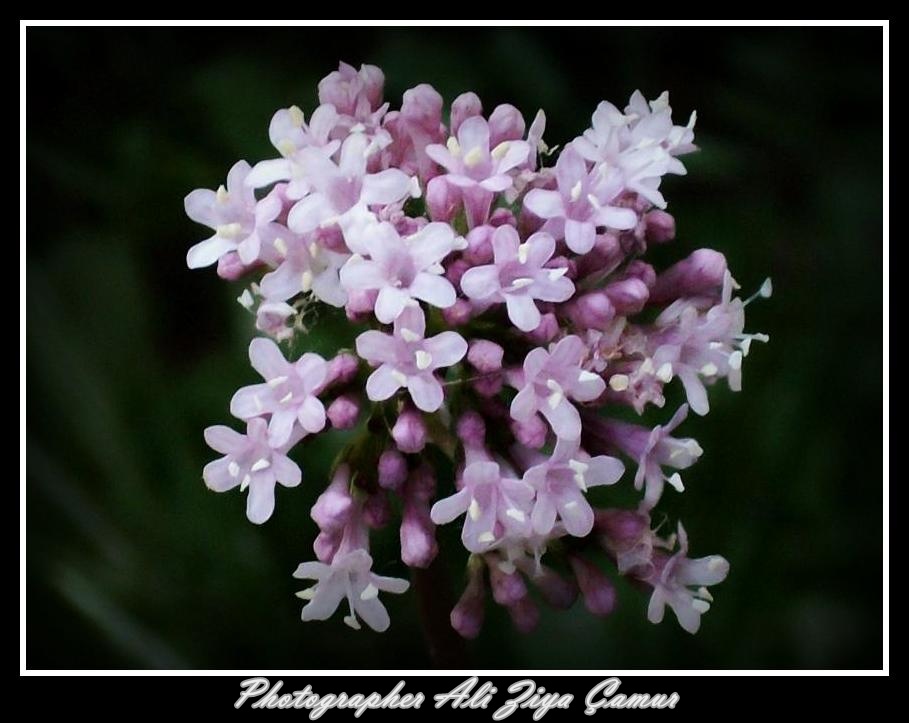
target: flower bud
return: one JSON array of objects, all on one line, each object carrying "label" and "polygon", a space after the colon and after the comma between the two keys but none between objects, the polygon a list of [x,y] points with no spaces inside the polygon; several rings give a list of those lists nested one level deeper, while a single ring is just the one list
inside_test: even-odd
[{"label": "flower bud", "polygon": [[537,415],[536,415],[524,421],[511,420],[510,425],[512,432],[517,440],[525,446],[534,449],[541,449],[546,443],[548,432],[548,427],[544,421]]},{"label": "flower bud", "polygon": [[348,465],[343,465],[338,468],[331,483],[319,497],[311,510],[311,516],[322,531],[333,532],[341,530],[349,520],[353,501],[350,492],[350,475]]},{"label": "flower bud", "polygon": [[604,329],[615,316],[615,310],[611,301],[604,291],[592,291],[578,298],[568,306],[567,312],[569,317],[576,326],[583,329]]},{"label": "flower bud", "polygon": [[553,313],[542,314],[540,324],[532,331],[526,334],[527,337],[538,344],[543,345],[551,341],[560,331],[558,319]]},{"label": "flower bud", "polygon": [[356,376],[359,366],[359,358],[351,353],[343,352],[338,354],[329,361],[324,388],[330,385],[344,385],[350,383]]},{"label": "flower bud", "polygon": [[482,105],[478,96],[472,92],[467,92],[460,95],[452,102],[450,115],[451,131],[451,135],[456,136],[461,124],[468,118],[482,114]]},{"label": "flower bud", "polygon": [[485,434],[486,432],[485,423],[481,415],[474,411],[468,411],[459,418],[457,425],[457,435],[466,448],[481,448],[485,443]]},{"label": "flower bud", "polygon": [[490,136],[490,147],[494,148],[504,141],[523,139],[526,125],[522,115],[518,109],[509,104],[501,104],[495,108],[489,117],[488,121]]},{"label": "flower bud", "polygon": [[654,209],[645,214],[643,219],[644,223],[644,236],[646,241],[651,244],[662,244],[670,241],[675,238],[676,230],[676,225],[674,217],[669,213],[660,209]]},{"label": "flower bud", "polygon": [[397,449],[386,449],[381,455],[378,462],[378,483],[382,488],[397,491],[405,481],[407,477],[408,469],[405,457]]},{"label": "flower bud", "polygon": [[441,311],[443,318],[448,325],[454,327],[461,326],[469,322],[473,316],[473,307],[466,299],[457,299],[454,305]]},{"label": "flower bud", "polygon": [[468,582],[460,598],[450,613],[450,621],[453,628],[463,637],[467,639],[473,639],[477,637],[482,627],[484,615],[485,587],[483,577],[483,565],[473,562],[478,559],[472,557],[468,563]]},{"label": "flower bud", "polygon": [[540,617],[539,609],[529,596],[526,596],[507,608],[513,623],[518,631],[524,634],[528,634],[534,631],[539,623]]},{"label": "flower bud", "polygon": [[425,447],[428,432],[422,416],[417,410],[408,406],[400,413],[392,430],[392,436],[399,450],[405,453],[414,454],[419,453]]},{"label": "flower bud", "polygon": [[658,276],[651,291],[650,302],[659,304],[673,301],[679,298],[719,294],[727,268],[726,260],[723,254],[710,249],[699,249],[683,260],[675,264]]},{"label": "flower bud", "polygon": [[237,252],[232,251],[223,255],[218,259],[217,268],[217,275],[221,278],[230,281],[238,280],[251,269],[241,261]]},{"label": "flower bud", "polygon": [[491,373],[501,370],[504,351],[500,345],[494,342],[483,339],[475,339],[470,343],[467,355],[467,360],[475,369],[481,373]]},{"label": "flower bud", "polygon": [[425,202],[430,217],[433,221],[442,222],[449,222],[453,219],[461,204],[461,195],[459,190],[456,186],[449,184],[445,178],[440,175],[429,180],[426,187],[425,196]]},{"label": "flower bud", "polygon": [[604,291],[618,315],[629,315],[638,313],[643,309],[649,299],[649,290],[646,284],[640,279],[632,277],[614,282],[605,287]]},{"label": "flower bud", "polygon": [[614,610],[616,602],[616,591],[612,583],[599,569],[589,562],[578,556],[572,555],[569,560],[584,601],[585,606],[593,615],[604,616],[608,615]]},{"label": "flower bud", "polygon": [[360,408],[359,402],[355,396],[350,394],[346,394],[338,397],[330,404],[326,411],[327,417],[333,428],[341,430],[352,429],[356,424],[359,416]]},{"label": "flower bud", "polygon": [[[522,576],[515,570],[513,564],[508,570],[507,563],[490,560],[488,565],[490,578],[490,582],[493,598],[499,605],[510,606],[527,596],[527,589]],[[507,571],[503,571],[502,566],[506,566]]]}]

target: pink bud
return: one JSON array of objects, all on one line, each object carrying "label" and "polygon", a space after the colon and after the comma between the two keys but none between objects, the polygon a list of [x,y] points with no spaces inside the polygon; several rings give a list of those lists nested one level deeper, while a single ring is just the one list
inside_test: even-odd
[{"label": "pink bud", "polygon": [[501,391],[504,385],[504,381],[501,374],[490,374],[492,375],[483,376],[471,382],[471,387],[479,396],[488,398],[497,396]]},{"label": "pink bud", "polygon": [[583,329],[604,329],[615,316],[615,310],[612,303],[604,291],[592,291],[578,298],[568,306],[567,311],[569,317],[575,325]]},{"label": "pink bud", "polygon": [[400,413],[392,430],[392,436],[399,450],[405,453],[417,454],[425,447],[427,439],[427,429],[422,416],[417,410],[409,406]]},{"label": "pink bud", "polygon": [[443,102],[442,96],[429,84],[421,84],[404,92],[400,114],[410,122],[418,126],[428,134],[437,135],[441,121]]},{"label": "pink bud", "polygon": [[497,228],[504,225],[510,225],[517,228],[517,221],[513,213],[507,208],[498,208],[493,210],[489,217],[488,224],[494,228]]},{"label": "pink bud", "polygon": [[468,248],[464,251],[463,256],[470,264],[477,265],[484,265],[492,262],[493,258],[493,251],[491,239],[494,228],[489,225],[481,225],[470,230],[466,237]]},{"label": "pink bud", "polygon": [[525,132],[526,124],[519,110],[510,104],[503,104],[496,107],[488,118],[490,137],[490,147],[493,148],[504,141],[522,139]]},{"label": "pink bud", "polygon": [[512,567],[510,572],[505,572],[501,569],[499,561],[489,560],[488,564],[493,598],[499,605],[510,606],[527,596],[527,589],[522,576]]},{"label": "pink bud", "polygon": [[322,531],[333,532],[341,530],[349,520],[353,502],[350,492],[350,485],[349,468],[345,464],[338,468],[331,483],[319,497],[311,510],[311,516]]},{"label": "pink bud", "polygon": [[326,382],[322,388],[332,385],[344,385],[350,383],[356,376],[359,366],[359,358],[351,353],[343,352],[333,357],[328,363],[328,368],[326,376]]},{"label": "pink bud", "polygon": [[400,530],[401,558],[404,563],[410,567],[427,568],[439,552],[435,537],[435,526],[430,517],[428,504],[418,500],[409,500],[404,506]]},{"label": "pink bud", "polygon": [[453,628],[464,638],[473,639],[477,637],[482,627],[484,616],[485,587],[483,579],[483,565],[471,564],[472,560],[468,565],[468,582],[460,598],[450,614],[450,621]]},{"label": "pink bud", "polygon": [[433,221],[450,222],[454,217],[461,205],[461,192],[456,186],[449,184],[443,176],[438,176],[429,180],[425,193],[425,202],[430,217]]},{"label": "pink bud", "polygon": [[686,297],[714,295],[720,293],[727,268],[726,259],[722,253],[709,249],[699,249],[683,260],[675,264],[658,276],[651,292],[650,299],[652,303],[663,303]]},{"label": "pink bud", "polygon": [[573,605],[578,595],[577,585],[572,581],[564,577],[549,567],[541,566],[540,572],[531,578],[545,600],[549,605],[557,609],[568,609]]},{"label": "pink bud", "polygon": [[640,279],[632,277],[614,282],[605,287],[604,291],[612,304],[617,314],[622,315],[630,315],[640,312],[647,303],[649,296],[649,290],[646,284]]},{"label": "pink bud", "polygon": [[345,308],[348,319],[354,323],[360,323],[369,319],[372,315],[378,293],[374,290],[357,290],[348,293],[348,300]]},{"label": "pink bud", "polygon": [[486,429],[484,421],[480,414],[474,411],[468,411],[461,416],[457,424],[457,435],[464,445],[466,447],[475,449],[483,447],[485,440]]},{"label": "pink bud", "polygon": [[322,532],[317,535],[314,541],[313,546],[317,559],[325,563],[330,563],[340,545],[342,538],[342,532],[339,530],[335,532]]},{"label": "pink bud", "polygon": [[264,302],[259,305],[256,314],[256,328],[265,333],[280,339],[292,335],[292,330],[287,325],[287,321],[295,312],[292,306],[284,302]]},{"label": "pink bud", "polygon": [[655,244],[660,244],[665,243],[674,239],[676,232],[676,225],[674,217],[669,213],[663,210],[658,209],[654,209],[645,214],[644,219],[645,233],[645,239],[648,243]]},{"label": "pink bud", "polygon": [[650,531],[650,520],[648,515],[631,510],[615,508],[595,510],[595,528],[597,532],[604,536],[610,547],[620,549],[636,544],[646,532]]},{"label": "pink bud", "polygon": [[483,339],[475,339],[470,343],[467,355],[468,362],[478,371],[482,373],[491,373],[501,370],[504,351],[500,345],[494,342]]},{"label": "pink bud", "polygon": [[512,432],[517,440],[525,446],[534,449],[540,449],[546,444],[548,432],[548,428],[545,422],[537,415],[536,415],[524,421],[511,420],[510,424]]},{"label": "pink bud", "polygon": [[449,262],[444,276],[456,287],[460,285],[460,281],[463,275],[471,266],[465,259],[457,259],[456,260]]},{"label": "pink bud", "polygon": [[326,414],[333,428],[341,430],[351,429],[356,425],[359,415],[360,409],[360,405],[356,397],[351,394],[345,394],[338,397],[331,403],[326,411]]},{"label": "pink bud", "polygon": [[478,96],[472,92],[467,92],[458,96],[452,103],[450,116],[451,134],[456,135],[463,121],[470,117],[477,116],[482,113],[482,105]]},{"label": "pink bud", "polygon": [[526,334],[529,339],[538,344],[543,345],[551,341],[560,331],[558,319],[553,313],[546,313],[541,316],[541,321],[537,328]]},{"label": "pink bud", "polygon": [[408,469],[405,457],[397,449],[386,449],[379,458],[378,467],[378,483],[383,489],[398,490],[407,478]]},{"label": "pink bud", "polygon": [[590,613],[599,616],[605,616],[613,612],[616,602],[616,592],[612,583],[599,569],[589,562],[578,556],[570,555],[569,561],[584,600],[585,606]]},{"label": "pink bud", "polygon": [[526,596],[514,604],[508,607],[508,611],[511,617],[512,622],[518,631],[524,634],[528,634],[535,630],[539,623],[540,617],[539,609],[529,596]]},{"label": "pink bud", "polygon": [[448,325],[454,327],[461,326],[469,322],[473,316],[473,308],[468,300],[462,299],[457,299],[454,305],[446,309],[442,309],[442,317]]},{"label": "pink bud", "polygon": [[625,278],[636,278],[640,280],[651,290],[656,280],[656,271],[652,265],[639,259],[636,259],[627,265],[624,274]]},{"label": "pink bud", "polygon": [[386,493],[382,490],[378,490],[367,497],[363,507],[363,519],[372,529],[379,529],[388,524],[392,517],[393,512]]},{"label": "pink bud", "polygon": [[243,263],[236,252],[231,251],[219,258],[217,266],[217,275],[221,278],[230,281],[238,280],[251,269]]}]

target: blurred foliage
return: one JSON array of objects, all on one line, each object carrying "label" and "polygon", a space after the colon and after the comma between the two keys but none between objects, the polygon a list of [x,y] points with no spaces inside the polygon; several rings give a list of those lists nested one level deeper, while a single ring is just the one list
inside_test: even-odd
[{"label": "blurred foliage", "polygon": [[[698,636],[688,636],[669,618],[659,627],[646,622],[646,596],[623,585],[619,611],[607,620],[591,618],[579,605],[569,613],[546,613],[536,635],[517,635],[501,610],[491,610],[481,639],[469,647],[474,665],[485,667],[769,667],[880,667],[882,638],[881,294],[882,244],[881,29],[470,29],[28,29],[27,170],[27,663],[28,667],[401,668],[428,666],[412,595],[391,598],[392,629],[384,635],[351,631],[339,622],[301,624],[291,571],[310,554],[315,528],[308,514],[339,444],[338,435],[325,435],[307,446],[303,487],[278,491],[277,514],[262,528],[246,522],[239,494],[209,494],[200,480],[200,468],[211,457],[202,440],[203,427],[226,420],[233,390],[254,380],[244,352],[253,330],[250,317],[234,301],[240,289],[184,265],[185,250],[205,233],[183,216],[182,197],[192,188],[217,186],[234,160],[270,157],[266,131],[273,110],[294,103],[313,108],[316,82],[341,60],[378,63],[387,74],[386,98],[396,105],[406,87],[430,81],[448,98],[474,88],[489,111],[497,102],[512,101],[529,117],[541,106],[548,112],[547,140],[559,144],[581,131],[602,97],[620,103],[638,86],[651,98],[668,87],[679,119],[697,108],[699,153],[686,159],[690,175],[664,184],[679,225],[679,240],[661,253],[667,263],[702,245],[721,249],[747,292],[772,274],[775,297],[749,307],[748,329],[771,333],[771,344],[756,346],[746,365],[743,393],[715,389],[709,418],[690,418],[683,430],[698,438],[707,453],[686,478],[686,494],[666,493],[664,511],[684,519],[696,553],[728,555],[733,568]],[[397,561],[397,535],[390,529],[376,542],[375,557],[387,574],[408,574]],[[441,539],[456,588],[463,559],[454,529]],[[313,332],[313,348],[331,349],[336,328],[326,325]]]}]

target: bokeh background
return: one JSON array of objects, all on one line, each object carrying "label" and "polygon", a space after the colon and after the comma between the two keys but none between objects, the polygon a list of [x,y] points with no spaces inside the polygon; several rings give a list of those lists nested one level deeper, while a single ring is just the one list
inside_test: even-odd
[{"label": "bokeh background", "polygon": [[[668,178],[664,186],[680,230],[667,261],[706,245],[723,250],[746,291],[772,275],[775,297],[748,307],[748,329],[772,335],[747,360],[742,394],[716,389],[711,415],[685,423],[707,452],[686,478],[688,492],[665,496],[668,517],[685,519],[695,554],[721,552],[733,567],[697,637],[681,632],[670,614],[660,627],[646,622],[646,595],[623,586],[619,610],[608,620],[593,619],[578,605],[569,613],[546,613],[536,635],[520,636],[499,609],[490,610],[482,637],[466,649],[471,666],[562,668],[803,668],[881,667],[882,661],[882,29],[248,29],[28,29],[27,33],[27,666],[31,668],[401,668],[429,666],[413,595],[391,597],[392,629],[384,635],[351,631],[339,621],[301,624],[293,568],[310,555],[314,526],[307,514],[340,441],[325,438],[306,454],[303,487],[278,492],[277,514],[262,528],[246,522],[240,496],[207,493],[199,470],[211,456],[201,439],[204,426],[227,421],[230,394],[255,377],[245,361],[252,320],[234,301],[240,288],[184,266],[185,250],[205,233],[183,216],[182,199],[194,187],[216,187],[234,160],[271,158],[266,126],[274,110],[295,103],[314,108],[316,82],[341,60],[379,64],[387,73],[386,97],[396,106],[406,88],[429,81],[448,99],[473,88],[490,108],[511,101],[530,119],[539,106],[547,110],[549,144],[568,140],[583,129],[600,98],[621,104],[636,87],[652,97],[669,88],[678,119],[698,109],[697,139],[703,151],[687,158],[688,178]],[[374,549],[385,574],[408,574],[396,559],[397,532],[389,529]],[[441,541],[456,588],[463,553],[450,535]],[[331,349],[333,328],[314,331],[313,348]]]}]

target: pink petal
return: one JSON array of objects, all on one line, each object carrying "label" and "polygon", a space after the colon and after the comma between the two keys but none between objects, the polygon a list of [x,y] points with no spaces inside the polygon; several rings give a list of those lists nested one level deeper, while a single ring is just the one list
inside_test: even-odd
[{"label": "pink petal", "polygon": [[577,221],[569,218],[565,222],[565,227],[564,231],[566,244],[574,252],[580,254],[585,254],[593,248],[596,238],[596,229],[593,223]]},{"label": "pink petal", "polygon": [[559,515],[567,531],[575,537],[585,537],[591,532],[594,522],[594,514],[589,504],[580,492],[561,495],[558,502]]},{"label": "pink petal", "polygon": [[234,395],[230,403],[230,410],[232,415],[240,419],[250,419],[269,412],[273,408],[274,400],[271,388],[266,384],[258,384],[241,388]]},{"label": "pink petal", "polygon": [[286,376],[289,371],[289,365],[276,343],[269,339],[259,337],[252,340],[249,347],[249,358],[252,366],[264,379],[269,380],[281,376]]},{"label": "pink petal", "polygon": [[391,323],[400,315],[407,305],[411,298],[409,295],[401,290],[391,286],[384,286],[380,289],[375,306],[375,314],[377,319],[381,322],[386,324]]},{"label": "pink petal", "polygon": [[565,215],[565,210],[563,200],[561,194],[556,191],[540,189],[533,189],[527,193],[524,199],[524,207],[540,218],[547,219]]},{"label": "pink petal", "polygon": [[303,269],[289,260],[282,263],[276,270],[265,275],[262,279],[260,287],[265,298],[272,300],[286,300],[302,291],[302,277]]},{"label": "pink petal", "polygon": [[320,400],[313,396],[309,396],[304,401],[299,408],[298,417],[301,425],[307,432],[316,433],[324,429],[326,422],[326,415],[324,405]]},{"label": "pink petal", "polygon": [[444,400],[444,393],[440,383],[431,372],[408,377],[407,384],[408,390],[415,405],[424,412],[435,412],[441,407]]},{"label": "pink petal", "polygon": [[513,185],[513,179],[509,176],[505,174],[496,174],[480,182],[480,186],[485,190],[496,193],[502,192],[509,188]]},{"label": "pink petal", "polygon": [[212,490],[218,492],[223,492],[231,489],[240,484],[240,479],[231,475],[229,471],[230,465],[232,460],[228,457],[223,457],[205,465],[203,469],[203,479],[207,487]]},{"label": "pink petal", "polygon": [[247,440],[246,436],[224,425],[215,425],[205,429],[204,436],[206,443],[214,450],[222,454],[235,454],[245,447]]},{"label": "pink petal", "polygon": [[546,535],[551,532],[556,520],[557,512],[556,508],[548,494],[540,494],[535,503],[531,515],[531,522],[534,532],[541,535]]},{"label": "pink petal", "polygon": [[356,346],[357,354],[362,358],[373,363],[378,363],[380,362],[389,363],[394,361],[396,357],[395,350],[395,343],[393,339],[390,335],[374,330],[369,330],[359,335],[356,340]]},{"label": "pink petal", "polygon": [[486,299],[500,290],[500,286],[498,268],[494,265],[472,267],[466,271],[461,278],[460,285],[463,292],[469,299]]},{"label": "pink petal", "polygon": [[285,181],[291,179],[293,174],[290,161],[283,158],[260,161],[252,169],[250,173],[246,178],[246,184],[253,188],[263,188],[279,181]]},{"label": "pink petal", "polygon": [[297,418],[296,410],[292,408],[289,409],[286,408],[275,411],[272,415],[269,421],[268,432],[268,439],[270,446],[277,448],[282,446],[290,439],[293,428]]},{"label": "pink petal", "polygon": [[353,257],[340,269],[340,282],[347,291],[361,290],[380,289],[386,282],[385,276],[379,264],[367,259]]},{"label": "pink petal", "polygon": [[488,156],[489,150],[489,128],[486,120],[480,116],[473,116],[464,121],[458,130],[458,141],[464,156],[474,149],[478,147],[484,156]]},{"label": "pink petal", "polygon": [[444,277],[424,272],[417,274],[410,286],[409,291],[412,296],[438,308],[448,308],[454,305],[456,298],[456,292],[450,281]]},{"label": "pink petal", "polygon": [[247,500],[247,518],[255,524],[262,524],[270,518],[274,510],[275,504],[274,488],[275,484],[274,475],[270,479],[262,479],[250,484]]},{"label": "pink petal", "polygon": [[581,423],[580,416],[576,408],[568,400],[563,399],[553,409],[547,401],[540,405],[540,411],[547,420],[557,436],[569,440],[575,440],[579,438],[581,433]]},{"label": "pink petal", "polygon": [[457,518],[467,510],[471,497],[470,491],[465,488],[452,495],[438,501],[434,504],[430,512],[430,516],[433,522],[438,525],[446,524]]},{"label": "pink petal", "polygon": [[302,478],[302,474],[299,466],[284,454],[274,453],[271,458],[272,469],[278,482],[286,487],[294,487],[299,485]]},{"label": "pink petal", "polygon": [[511,403],[510,412],[511,417],[518,421],[525,421],[531,418],[536,412],[538,408],[538,400],[532,385],[528,385],[518,392]]},{"label": "pink petal", "polygon": [[456,332],[446,331],[424,341],[423,348],[432,356],[432,369],[451,366],[460,361],[466,354],[468,346],[463,337]]},{"label": "pink petal", "polygon": [[415,235],[409,239],[410,253],[415,265],[419,269],[424,269],[443,260],[452,251],[454,244],[454,233],[449,225],[445,223],[434,222],[428,224]]},{"label": "pink petal", "polygon": [[334,212],[324,196],[320,194],[312,194],[302,199],[295,204],[288,215],[288,225],[291,230],[297,233],[307,233],[315,229],[325,220],[331,217]]},{"label": "pink petal", "polygon": [[187,266],[192,269],[207,267],[219,260],[221,256],[236,249],[237,245],[233,240],[224,239],[216,235],[196,244],[190,248],[187,254]]},{"label": "pink petal", "polygon": [[541,315],[532,298],[524,294],[505,294],[506,305],[509,318],[516,327],[521,330],[527,332],[533,331],[539,326],[541,319]]},{"label": "pink petal", "polygon": [[400,382],[393,374],[394,368],[388,364],[383,364],[372,373],[367,380],[366,387],[367,397],[372,401],[384,401],[392,396],[403,386]]},{"label": "pink petal", "polygon": [[411,187],[411,178],[398,169],[388,169],[375,174],[367,175],[363,180],[361,194],[361,200],[369,205],[377,204],[386,205],[402,200],[409,194]]},{"label": "pink petal", "polygon": [[196,189],[188,194],[184,199],[184,206],[185,212],[190,219],[198,223],[214,228],[217,226],[218,222],[213,211],[216,201],[216,193],[208,189]]}]

